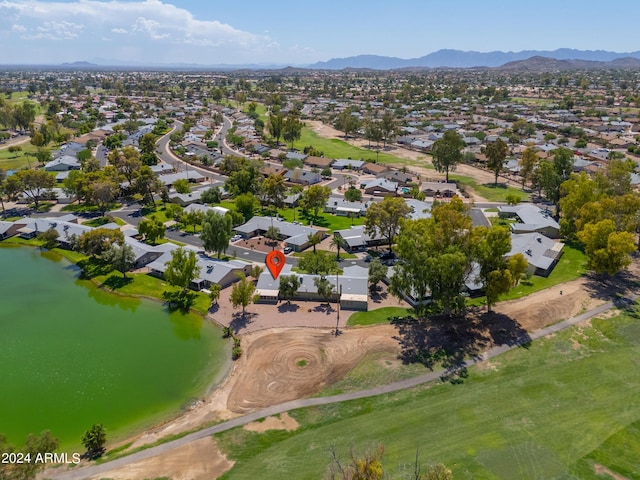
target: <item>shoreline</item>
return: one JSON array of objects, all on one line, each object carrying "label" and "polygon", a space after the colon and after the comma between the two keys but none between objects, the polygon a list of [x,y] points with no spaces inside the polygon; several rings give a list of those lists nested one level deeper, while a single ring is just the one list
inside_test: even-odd
[{"label": "shoreline", "polygon": [[[201,377],[204,381],[186,396],[183,402],[167,409],[162,412],[140,417],[132,422],[130,426],[118,428],[117,433],[108,432],[109,437],[110,450],[115,450],[129,443],[133,445],[137,440],[147,432],[161,429],[166,426],[174,423],[211,397],[227,381],[233,370],[234,365],[231,359],[231,342],[223,342],[223,351],[220,356],[221,362],[216,364],[212,359],[208,361],[204,371],[200,372],[195,380]],[[44,248],[39,252],[46,260],[57,263],[63,260],[77,269],[76,280],[80,280],[102,292],[123,299],[144,300],[156,303],[164,304],[163,300],[153,296],[117,292],[105,287],[94,279],[86,277],[81,267],[68,256],[59,248],[48,250]],[[221,335],[222,327],[207,315],[203,315],[194,308],[182,314],[191,315],[196,315],[212,328],[213,338]],[[0,242],[0,247],[6,249],[26,247],[37,250],[41,247],[32,243],[7,240]],[[61,441],[61,449],[68,451],[83,449],[79,441]],[[163,306],[164,312],[169,316],[172,312]],[[207,347],[207,355],[211,356],[213,352]]]}]

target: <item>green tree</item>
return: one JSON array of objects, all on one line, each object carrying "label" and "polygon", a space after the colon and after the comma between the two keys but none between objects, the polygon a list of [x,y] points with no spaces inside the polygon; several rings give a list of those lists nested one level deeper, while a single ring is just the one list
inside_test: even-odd
[{"label": "green tree", "polygon": [[123,278],[126,278],[126,272],[135,265],[136,257],[133,248],[129,245],[125,243],[121,244],[115,243],[110,245],[108,249],[103,252],[101,256],[102,261],[123,274]]},{"label": "green tree", "polygon": [[254,213],[260,206],[258,199],[251,193],[247,193],[239,195],[235,198],[235,207],[238,212],[244,217],[245,222],[251,219],[254,215]]},{"label": "green tree", "polygon": [[282,129],[282,133],[283,139],[287,142],[291,143],[291,149],[293,149],[294,143],[295,141],[300,139],[303,125],[298,116],[297,115],[289,114],[284,121]]},{"label": "green tree", "polygon": [[227,215],[223,215],[212,210],[208,210],[204,216],[202,223],[201,240],[206,251],[214,251],[220,259],[221,253],[227,249],[230,240],[232,236],[232,221],[231,217]]},{"label": "green tree", "polygon": [[242,314],[244,317],[246,308],[248,305],[256,301],[258,297],[255,293],[256,288],[254,283],[247,280],[244,274],[239,274],[239,281],[233,285],[229,300],[233,307],[233,308],[242,307]]},{"label": "green tree", "polygon": [[491,312],[491,306],[496,303],[500,295],[508,292],[514,284],[514,280],[511,273],[508,269],[502,269],[500,270],[494,270],[489,273],[486,280],[486,295],[488,312]]},{"label": "green tree", "polygon": [[270,135],[275,139],[276,145],[278,144],[283,132],[284,122],[284,117],[281,113],[277,113],[271,112],[269,116],[268,124],[267,124]]},{"label": "green tree", "polygon": [[333,446],[330,451],[332,461],[328,468],[327,477],[328,480],[381,480],[386,478],[382,462],[382,458],[384,453],[384,447],[381,443],[376,449],[367,451],[362,455],[358,455],[352,448],[349,462],[345,463],[339,459],[338,454]]},{"label": "green tree", "polygon": [[594,270],[597,274],[601,275],[605,273],[612,275],[623,269],[631,263],[630,255],[635,249],[634,237],[631,233],[624,231],[620,232],[616,231],[616,226],[613,220],[606,219],[594,224],[590,222],[584,226],[584,229],[577,234],[578,238],[584,245],[588,261],[587,265],[589,269]]},{"label": "green tree", "polygon": [[99,257],[114,243],[124,243],[124,235],[122,231],[118,229],[97,228],[92,230],[88,230],[78,237],[76,244],[76,249],[82,253],[95,257]]},{"label": "green tree", "polygon": [[382,202],[374,202],[367,210],[365,224],[365,232],[369,235],[373,237],[379,236],[387,239],[390,251],[392,250],[392,246],[402,220],[407,218],[411,212],[411,209],[401,197],[391,197],[387,196]]},{"label": "green tree", "polygon": [[328,252],[322,251],[318,251],[316,252],[304,252],[298,262],[298,268],[301,270],[311,274],[325,275],[335,273],[338,269],[338,265],[335,256]]},{"label": "green tree", "polygon": [[18,183],[22,192],[34,202],[34,206],[37,212],[40,201],[55,185],[55,178],[50,174],[42,170],[21,170],[12,175]]},{"label": "green tree", "polygon": [[189,182],[187,179],[178,179],[173,183],[173,187],[176,191],[177,193],[182,194],[186,194],[190,193],[190,189]]},{"label": "green tree", "polygon": [[322,238],[320,232],[316,232],[308,235],[307,239],[310,246],[312,246],[314,255],[316,253],[316,249],[317,245],[321,242]]},{"label": "green tree", "polygon": [[287,301],[289,305],[300,287],[300,280],[298,276],[294,274],[290,275],[284,275],[280,277],[279,288],[279,296]]},{"label": "green tree", "polygon": [[153,154],[155,151],[156,142],[157,138],[155,134],[151,133],[147,133],[142,136],[139,141],[139,145],[140,151],[143,155],[146,154]]},{"label": "green tree", "polygon": [[507,268],[511,273],[513,280],[513,286],[517,286],[522,276],[527,270],[529,265],[527,259],[520,253],[511,256],[507,261]]},{"label": "green tree", "polygon": [[352,186],[353,187],[351,187],[345,191],[344,196],[346,200],[352,202],[356,202],[361,201],[362,197],[362,192],[358,189]]},{"label": "green tree", "polygon": [[138,232],[143,235],[145,240],[151,243],[156,243],[158,240],[163,238],[165,234],[165,224],[157,218],[153,217],[149,219],[146,218],[142,220],[138,226]]},{"label": "green tree", "polygon": [[272,249],[274,249],[280,236],[280,230],[278,227],[271,225],[267,230],[264,235],[265,238],[269,239],[272,246]]},{"label": "green tree", "polygon": [[487,158],[487,168],[492,171],[493,171],[495,176],[494,183],[496,186],[498,183],[498,176],[504,167],[504,162],[508,153],[508,146],[504,141],[499,138],[494,142],[490,143],[484,148],[484,153]]},{"label": "green tree", "polygon": [[192,281],[199,275],[200,269],[197,263],[196,253],[192,250],[186,250],[183,248],[179,248],[172,251],[172,259],[165,263],[165,267],[164,278],[170,285],[174,286],[181,287],[184,294]]},{"label": "green tree", "polygon": [[269,203],[275,207],[282,208],[287,186],[286,188],[284,179],[282,175],[271,174],[264,181],[262,187],[265,196]]},{"label": "green tree", "polygon": [[384,141],[384,149],[393,139],[394,135],[396,131],[396,126],[394,117],[392,113],[386,110],[380,121],[380,130],[382,137]]},{"label": "green tree", "polygon": [[316,288],[318,295],[324,299],[329,305],[329,299],[334,293],[334,288],[330,281],[323,275],[314,278],[314,284]]},{"label": "green tree", "polygon": [[318,212],[323,209],[331,194],[331,190],[328,186],[313,185],[304,191],[300,202],[303,209],[313,211],[314,222],[317,220]]},{"label": "green tree", "polygon": [[526,182],[531,179],[536,165],[539,160],[535,150],[529,146],[523,151],[521,159],[519,163],[520,167],[520,171],[519,173],[522,179],[522,188],[524,189]]},{"label": "green tree", "polygon": [[334,125],[340,131],[344,132],[346,138],[351,134],[355,133],[359,129],[360,123],[357,116],[353,115],[351,109],[346,109],[339,114]]},{"label": "green tree", "polygon": [[202,202],[208,204],[219,204],[222,199],[222,193],[220,187],[211,187],[202,193],[201,198]]},{"label": "green tree", "polygon": [[442,138],[436,141],[433,145],[431,153],[433,157],[432,162],[435,169],[439,172],[445,172],[446,182],[449,182],[449,171],[454,171],[457,165],[462,159],[462,150],[466,145],[459,133],[454,130],[450,130],[444,133]]},{"label": "green tree", "polygon": [[342,240],[334,235],[331,239],[330,244],[331,247],[336,249],[336,260],[340,262],[340,251],[342,244]]},{"label": "green tree", "polygon": [[374,258],[370,263],[369,267],[368,278],[369,288],[372,293],[377,291],[378,287],[378,283],[382,281],[387,275],[388,267],[382,264],[378,258]]},{"label": "green tree", "polygon": [[84,432],[81,441],[86,450],[89,457],[94,458],[100,457],[105,451],[104,447],[106,443],[106,432],[105,427],[101,424],[94,424],[90,429]]},{"label": "green tree", "polygon": [[209,296],[210,300],[216,304],[218,304],[218,301],[220,297],[221,291],[221,287],[218,283],[214,283],[209,286]]},{"label": "green tree", "polygon": [[59,235],[55,228],[50,228],[44,232],[43,232],[38,235],[38,239],[41,241],[44,248],[51,249],[55,248],[58,244],[58,240]]},{"label": "green tree", "polygon": [[196,227],[202,224],[204,217],[204,213],[201,211],[196,209],[184,212],[181,218],[181,222],[187,229],[190,224],[193,228],[193,233],[197,232],[196,231]]}]

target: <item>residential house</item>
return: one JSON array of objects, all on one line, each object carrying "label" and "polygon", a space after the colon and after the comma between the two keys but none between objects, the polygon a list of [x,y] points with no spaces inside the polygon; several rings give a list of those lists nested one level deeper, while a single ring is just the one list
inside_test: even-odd
[{"label": "residential house", "polygon": [[510,257],[518,253],[522,254],[527,260],[529,265],[528,270],[529,273],[545,277],[549,275],[557,263],[562,254],[564,244],[560,242],[556,242],[541,234],[537,233],[525,233],[521,234],[511,234],[511,249],[507,256]]},{"label": "residential house", "polygon": [[361,184],[361,188],[363,189],[366,194],[370,195],[381,196],[396,195],[398,188],[398,183],[390,181],[383,178],[376,178],[376,179],[365,182]]},{"label": "residential house", "polygon": [[426,196],[431,197],[452,197],[456,195],[457,187],[455,183],[451,182],[448,183],[444,182],[426,182],[426,181],[421,184],[420,190],[425,193]]},{"label": "residential house", "polygon": [[321,182],[322,178],[321,173],[303,169],[296,168],[292,170],[287,170],[284,175],[285,181],[292,183],[303,185],[313,185]]},{"label": "residential house", "polygon": [[333,168],[337,170],[342,170],[347,169],[357,171],[361,170],[367,162],[362,160],[340,159],[336,159],[332,165]]},{"label": "residential house", "polygon": [[44,167],[45,171],[52,172],[58,172],[74,170],[79,170],[81,167],[79,160],[75,157],[68,155],[62,155],[47,163]]},{"label": "residential house", "polygon": [[548,211],[545,211],[531,204],[523,204],[514,206],[502,206],[498,207],[500,217],[516,217],[520,222],[511,224],[511,229],[512,233],[540,233],[550,238],[559,238],[560,234],[560,226],[552,217]]},{"label": "residential house", "polygon": [[[339,301],[341,309],[366,311],[368,307],[368,269],[358,266],[344,267],[342,275],[330,275],[325,277],[332,286],[333,293],[328,301]],[[259,303],[276,303],[279,299],[279,281],[275,280],[269,272],[263,272],[258,279],[256,291],[259,297]],[[326,301],[318,294],[315,282],[319,275],[302,274],[295,273],[301,282],[293,300],[304,301]],[[293,274],[289,263],[285,265],[279,276]]]},{"label": "residential house", "polygon": [[251,238],[266,233],[271,226],[276,227],[279,232],[279,238],[285,241],[286,246],[290,246],[295,251],[301,251],[309,246],[309,237],[315,234],[319,234],[322,239],[326,236],[326,232],[322,230],[294,223],[287,222],[276,218],[256,216],[251,218],[248,222],[234,228],[235,232],[239,234],[244,238]]}]

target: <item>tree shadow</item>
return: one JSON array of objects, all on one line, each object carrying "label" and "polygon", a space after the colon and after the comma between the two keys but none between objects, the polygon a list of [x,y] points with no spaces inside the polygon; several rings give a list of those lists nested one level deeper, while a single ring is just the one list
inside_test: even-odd
[{"label": "tree shadow", "polygon": [[217,312],[220,308],[220,307],[219,303],[215,302],[217,303],[212,304],[207,312],[212,314]]},{"label": "tree shadow", "polygon": [[241,312],[237,312],[232,314],[232,319],[229,326],[236,334],[242,329],[247,327],[248,325],[252,323],[254,318],[258,316],[258,313],[247,312],[243,313]]},{"label": "tree shadow", "polygon": [[328,315],[336,311],[330,304],[322,303],[324,304],[320,304],[313,308],[314,313],[315,312],[320,312],[325,313]]},{"label": "tree shadow", "polygon": [[86,279],[91,279],[97,276],[101,276],[109,274],[113,270],[112,267],[104,263],[98,258],[92,257],[79,261],[77,265],[82,270],[81,278]]},{"label": "tree shadow", "polygon": [[293,312],[294,313],[298,311],[300,307],[296,304],[282,303],[277,308],[279,313],[289,313]]},{"label": "tree shadow", "polygon": [[484,187],[495,189],[507,189],[508,187],[509,186],[505,183],[498,182],[497,184],[492,182],[490,183],[485,183],[481,185]]},{"label": "tree shadow", "polygon": [[112,275],[104,281],[101,285],[109,288],[113,290],[116,290],[125,286],[132,282],[134,280],[130,277],[124,277],[116,275]]},{"label": "tree shadow", "polygon": [[380,303],[386,299],[387,299],[388,295],[387,291],[382,290],[381,288],[376,288],[376,291],[370,290],[370,299],[375,303]]},{"label": "tree shadow", "polygon": [[590,296],[606,301],[613,301],[617,307],[631,301],[631,298],[640,291],[640,282],[637,276],[628,270],[624,270],[612,275],[600,275],[590,272],[585,275],[586,280],[584,287]]},{"label": "tree shadow", "polygon": [[506,315],[495,313],[481,313],[477,308],[464,315],[453,316],[435,315],[427,317],[393,317],[390,323],[395,326],[399,334],[393,337],[399,341],[401,348],[399,358],[404,364],[419,363],[431,370],[442,368],[446,371],[440,379],[454,383],[460,383],[467,375],[465,361],[477,358],[486,350],[499,345],[519,345],[527,347],[530,341],[529,334],[514,320]]}]

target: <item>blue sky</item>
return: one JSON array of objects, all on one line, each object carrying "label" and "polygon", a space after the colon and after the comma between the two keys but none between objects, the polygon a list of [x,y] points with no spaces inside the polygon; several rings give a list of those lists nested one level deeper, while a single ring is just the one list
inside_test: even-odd
[{"label": "blue sky", "polygon": [[455,1],[409,0],[382,1],[376,0],[284,0],[280,1],[250,0],[109,0],[0,0],[0,64],[51,64],[83,60],[94,61],[101,59],[146,64],[195,63],[204,65],[253,63],[302,65],[337,57],[370,54],[415,58],[443,48],[483,51],[553,50],[558,48],[597,49],[624,52],[640,50],[637,22],[640,15],[640,2],[636,0],[619,0],[610,4],[588,0],[540,0],[536,2],[460,0]]}]

